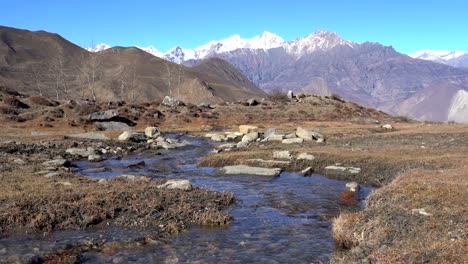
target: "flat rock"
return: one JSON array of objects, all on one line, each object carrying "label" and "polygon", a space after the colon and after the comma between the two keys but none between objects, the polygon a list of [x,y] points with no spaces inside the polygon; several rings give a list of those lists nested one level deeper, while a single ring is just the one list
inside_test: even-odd
[{"label": "flat rock", "polygon": [[53,159],[55,160],[51,160],[43,162],[42,165],[46,167],[67,167],[71,166],[71,162],[65,159]]},{"label": "flat rock", "polygon": [[212,136],[211,139],[212,140],[217,142],[221,142],[226,141],[226,137],[224,135],[216,134]]},{"label": "flat rock", "polygon": [[99,162],[103,160],[103,159],[100,155],[94,154],[92,154],[88,156],[88,161],[93,162]]},{"label": "flat rock", "polygon": [[298,155],[297,158],[299,160],[308,160],[310,161],[315,159],[315,156],[312,155],[307,153],[302,153]]},{"label": "flat rock", "polygon": [[121,141],[126,141],[139,142],[146,141],[147,139],[144,133],[126,131],[119,135],[118,140]]},{"label": "flat rock", "polygon": [[278,160],[272,160],[256,159],[250,159],[247,161],[256,162],[268,164],[290,164],[291,162],[292,161]]},{"label": "flat rock", "polygon": [[282,169],[280,168],[269,168],[255,167],[244,165],[234,165],[232,166],[226,166],[221,169],[225,174],[237,175],[240,174],[254,175],[263,176],[277,176],[281,173]]},{"label": "flat rock", "polygon": [[90,120],[94,121],[103,120],[108,120],[112,118],[117,117],[119,116],[119,112],[116,110],[109,110],[105,111],[95,112],[90,115]]},{"label": "flat rock", "polygon": [[355,182],[347,182],[345,186],[347,191],[356,192],[358,192],[360,188],[359,184]]},{"label": "flat rock", "polygon": [[310,129],[307,129],[300,127],[299,126],[296,130],[296,135],[300,138],[302,138],[306,140],[316,140],[320,138],[325,138],[318,132],[314,131]]},{"label": "flat rock", "polygon": [[251,132],[243,136],[242,140],[240,141],[244,142],[249,143],[253,142],[259,138],[259,133],[257,132]]},{"label": "flat rock", "polygon": [[176,180],[169,180],[165,183],[161,185],[158,186],[158,188],[171,189],[178,189],[188,191],[192,189],[192,185],[189,180],[183,179],[178,179]]},{"label": "flat rock", "polygon": [[99,130],[108,131],[128,131],[132,129],[129,125],[123,122],[111,121],[107,122],[96,122],[94,123],[95,127]]},{"label": "flat rock", "polygon": [[239,132],[243,134],[246,134],[257,131],[258,129],[258,127],[250,125],[240,125],[239,128]]},{"label": "flat rock", "polygon": [[81,133],[68,135],[68,137],[73,138],[89,139],[94,140],[110,140],[111,138],[103,134],[95,132],[87,132],[85,133]]},{"label": "flat rock", "polygon": [[116,178],[121,179],[123,179],[133,181],[142,181],[146,182],[150,181],[150,178],[146,177],[147,176],[137,175],[124,174],[116,177]]},{"label": "flat rock", "polygon": [[68,150],[67,148],[65,152],[71,155],[75,156],[79,156],[83,158],[87,158],[89,155],[94,154],[86,149],[82,148],[69,148]]},{"label": "flat rock", "polygon": [[281,143],[286,144],[300,144],[304,142],[304,139],[302,138],[287,138],[281,141],[283,142]]},{"label": "flat rock", "polygon": [[156,138],[160,136],[160,132],[158,128],[156,127],[146,127],[144,132],[146,136],[146,137],[151,138],[151,139]]},{"label": "flat rock", "polygon": [[304,169],[300,172],[301,177],[302,176],[307,176],[311,175],[313,171],[312,168],[313,167],[308,167]]},{"label": "flat rock", "polygon": [[329,166],[325,167],[325,170],[338,172],[352,174],[356,174],[360,173],[361,169],[356,167],[349,167],[337,166],[331,165],[333,166]]},{"label": "flat rock", "polygon": [[291,153],[289,152],[291,151],[274,151],[273,154],[273,158],[282,159],[291,159],[292,157]]}]

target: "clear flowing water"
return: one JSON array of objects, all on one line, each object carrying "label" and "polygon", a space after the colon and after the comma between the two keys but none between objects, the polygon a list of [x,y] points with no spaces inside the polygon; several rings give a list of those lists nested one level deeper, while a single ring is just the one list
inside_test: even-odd
[{"label": "clear flowing water", "polygon": [[[111,159],[98,163],[78,162],[81,173],[93,177],[111,177],[124,173],[152,175],[156,178],[189,179],[194,185],[222,191],[233,192],[237,202],[228,209],[233,218],[232,223],[225,227],[213,228],[193,227],[179,235],[163,239],[156,244],[123,250],[110,256],[93,251],[85,253],[80,259],[88,263],[260,263],[306,263],[327,262],[329,256],[334,250],[335,246],[330,234],[331,226],[330,219],[349,207],[341,204],[338,198],[340,193],[345,190],[345,182],[328,179],[319,175],[304,177],[294,173],[283,173],[277,178],[241,175],[237,176],[223,176],[216,168],[196,167],[197,160],[213,148],[212,143],[204,139],[185,136],[194,145],[180,149],[156,152],[151,151],[119,159]],[[80,232],[74,231],[60,232],[44,237],[4,238],[0,240],[0,262],[2,258],[2,246],[4,251],[15,250],[17,254],[27,254],[34,255],[34,252],[51,245],[66,246],[70,241],[95,237],[104,237],[109,240],[118,240],[124,238],[138,237],[139,232],[128,230],[90,230]],[[358,201],[362,201],[372,189],[364,187],[359,192]],[[145,160],[145,167],[129,169],[129,165]],[[20,239],[27,240],[28,244],[17,247]]]}]

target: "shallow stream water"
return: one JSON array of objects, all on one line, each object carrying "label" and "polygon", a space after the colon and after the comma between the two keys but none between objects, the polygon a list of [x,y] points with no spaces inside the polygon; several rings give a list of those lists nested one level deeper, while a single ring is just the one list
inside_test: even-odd
[{"label": "shallow stream water", "polygon": [[[229,226],[214,228],[193,227],[176,236],[166,238],[153,245],[126,249],[110,255],[92,251],[84,253],[79,259],[86,263],[308,263],[327,262],[335,246],[330,234],[332,217],[337,216],[342,210],[357,209],[361,204],[349,206],[341,204],[338,198],[340,193],[345,190],[345,182],[325,178],[319,175],[304,177],[294,173],[283,173],[277,178],[241,175],[237,176],[223,176],[216,168],[196,167],[197,160],[214,148],[213,143],[205,139],[188,136],[182,136],[194,145],[179,149],[163,151],[149,151],[121,158],[112,158],[99,163],[77,162],[80,173],[92,177],[111,177],[122,174],[144,174],[153,176],[157,179],[167,178],[174,179],[188,179],[196,186],[234,193],[237,202],[227,209],[234,219]],[[108,241],[117,241],[141,236],[142,231],[113,229],[109,230],[96,230],[55,232],[44,237],[22,236],[0,238],[0,263],[15,255],[19,258],[30,257],[53,248],[66,248],[70,243],[95,238],[104,238]],[[372,189],[363,187],[358,194],[358,202],[362,201]],[[144,160],[146,165],[139,168],[128,168],[128,166]]]}]

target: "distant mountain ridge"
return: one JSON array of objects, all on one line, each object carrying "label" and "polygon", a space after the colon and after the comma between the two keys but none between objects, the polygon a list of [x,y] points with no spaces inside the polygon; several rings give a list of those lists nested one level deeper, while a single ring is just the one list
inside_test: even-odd
[{"label": "distant mountain ridge", "polygon": [[412,57],[418,59],[429,60],[435,62],[449,65],[455,67],[459,67],[468,68],[468,52],[460,51],[436,50],[422,50],[409,55]]}]

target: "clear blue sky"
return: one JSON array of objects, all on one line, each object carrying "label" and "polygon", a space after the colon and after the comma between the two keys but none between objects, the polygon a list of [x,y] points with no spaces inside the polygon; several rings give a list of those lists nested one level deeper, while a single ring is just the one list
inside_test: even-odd
[{"label": "clear blue sky", "polygon": [[194,48],[211,40],[223,39],[235,34],[247,39],[268,30],[288,40],[308,35],[318,28],[336,32],[345,39],[359,42],[370,41],[392,46],[402,53],[411,53],[421,49],[443,49],[468,51],[468,0],[425,1],[397,0],[388,1],[330,0],[314,1],[274,0],[266,1],[244,0],[229,1],[219,0],[178,1],[156,0],[152,1],[56,0],[6,0],[1,2],[0,25],[32,30],[42,30],[57,33],[80,46],[90,46],[101,42],[114,46],[147,46],[152,45],[161,51],[165,51],[177,45],[187,48]]}]

